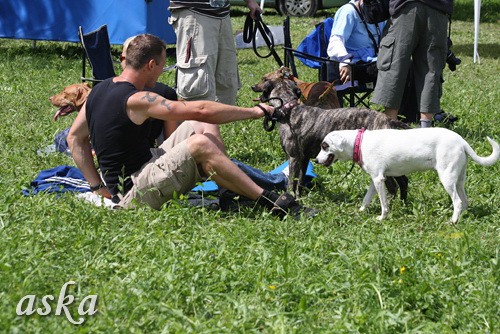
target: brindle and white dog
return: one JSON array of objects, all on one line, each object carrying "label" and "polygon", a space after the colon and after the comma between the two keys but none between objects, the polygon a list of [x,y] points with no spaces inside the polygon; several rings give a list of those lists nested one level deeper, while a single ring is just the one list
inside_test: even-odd
[{"label": "brindle and white dog", "polygon": [[[276,107],[280,107],[283,101],[282,116],[278,121],[281,144],[289,160],[289,180],[288,184],[289,190],[299,196],[305,184],[305,176],[309,160],[319,153],[321,144],[325,136],[331,131],[338,130],[363,128],[368,129],[405,129],[409,127],[402,122],[390,119],[384,114],[370,109],[348,108],[325,109],[306,105],[300,100],[301,93],[296,82],[286,75],[286,67],[279,70],[265,75],[260,83],[252,87],[253,91],[262,93],[260,99]],[[408,181],[406,175],[396,178],[397,186],[393,179],[388,179],[386,184],[390,193],[395,194],[399,185],[401,199],[406,200]]]}]

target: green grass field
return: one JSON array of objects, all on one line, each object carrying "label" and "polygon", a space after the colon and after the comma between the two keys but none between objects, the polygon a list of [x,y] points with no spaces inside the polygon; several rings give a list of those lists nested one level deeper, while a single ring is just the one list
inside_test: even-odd
[{"label": "green grass field", "polygon": [[[466,186],[471,206],[455,227],[447,223],[452,214],[451,201],[433,171],[410,175],[409,201],[406,205],[396,198],[391,201],[389,219],[380,222],[375,219],[381,210],[377,199],[365,213],[358,210],[370,179],[358,167],[338,185],[351,164],[341,162],[329,170],[317,165],[318,183],[303,199],[303,203],[321,210],[320,216],[310,220],[278,220],[259,208],[227,213],[189,207],[182,201],[172,203],[159,212],[145,208],[128,211],[112,211],[92,206],[70,195],[56,196],[47,193],[25,198],[20,192],[42,170],[73,162],[68,156],[54,153],[44,157],[37,155],[36,150],[51,144],[56,133],[70,125],[74,115],[52,122],[53,109],[47,98],[65,86],[79,81],[81,66],[81,50],[78,44],[39,41],[33,49],[31,41],[0,40],[0,144],[0,333],[241,333],[245,332],[290,333],[499,333],[500,225],[499,164],[486,169],[470,161]],[[491,154],[486,135],[500,141],[499,108],[500,30],[498,22],[499,5],[493,1],[483,1],[480,47],[481,64],[473,64],[473,0],[456,1],[456,13],[452,28],[453,50],[462,63],[455,72],[444,70],[442,108],[461,119],[450,127],[465,138],[480,155]],[[276,132],[264,132],[261,121],[246,121],[221,127],[229,155],[264,170],[270,170],[286,160]],[[257,95],[249,88],[264,74],[278,68],[272,58],[260,59],[250,50],[238,50],[242,86],[237,103],[249,107]],[[78,306],[87,295],[98,295],[97,314],[85,316],[82,325],[70,324],[64,312],[56,316],[56,307],[61,288],[68,281],[77,282],[67,291],[77,299],[68,308],[75,320],[79,319]],[[36,307],[43,309],[42,296],[53,295],[50,315],[16,316],[16,304],[26,295],[37,295]],[[292,18],[292,40],[295,46],[320,21],[333,11],[322,11],[314,18]],[[233,10],[234,30],[242,30],[245,10],[236,6]],[[280,25],[283,19],[270,9],[264,19],[268,25]],[[298,70],[302,80],[315,80],[316,72],[301,65]],[[160,80],[173,85],[174,73],[166,73]]]}]

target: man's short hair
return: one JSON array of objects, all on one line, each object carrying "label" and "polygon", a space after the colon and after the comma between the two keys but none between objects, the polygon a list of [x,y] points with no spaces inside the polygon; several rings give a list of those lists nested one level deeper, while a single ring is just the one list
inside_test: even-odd
[{"label": "man's short hair", "polygon": [[160,63],[162,55],[166,48],[166,44],[158,37],[150,34],[141,34],[139,35],[133,36],[125,41],[122,53],[126,58],[126,66],[130,66],[135,69],[139,69],[146,64],[152,59],[154,59],[156,63]]}]

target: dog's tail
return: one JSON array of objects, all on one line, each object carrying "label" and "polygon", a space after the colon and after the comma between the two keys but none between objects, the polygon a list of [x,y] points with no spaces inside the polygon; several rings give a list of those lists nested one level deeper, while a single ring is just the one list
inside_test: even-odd
[{"label": "dog's tail", "polygon": [[392,130],[393,129],[409,129],[411,128],[407,124],[403,122],[398,120],[390,119],[389,124]]},{"label": "dog's tail", "polygon": [[498,143],[489,137],[487,137],[488,142],[490,143],[493,149],[492,153],[488,156],[486,157],[482,157],[478,156],[468,143],[466,143],[465,148],[466,153],[471,157],[474,161],[483,166],[490,166],[496,163],[498,160],[500,156],[500,147]]}]

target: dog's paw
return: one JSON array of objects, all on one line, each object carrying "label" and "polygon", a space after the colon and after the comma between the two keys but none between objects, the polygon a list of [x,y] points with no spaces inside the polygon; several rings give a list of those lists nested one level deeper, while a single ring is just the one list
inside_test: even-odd
[{"label": "dog's paw", "polygon": [[364,205],[360,207],[359,210],[360,212],[361,210],[361,212],[366,210],[366,205],[365,207]]},{"label": "dog's paw", "polygon": [[386,217],[386,215],[380,215],[377,217],[378,218],[376,219],[380,221],[385,219]]}]

